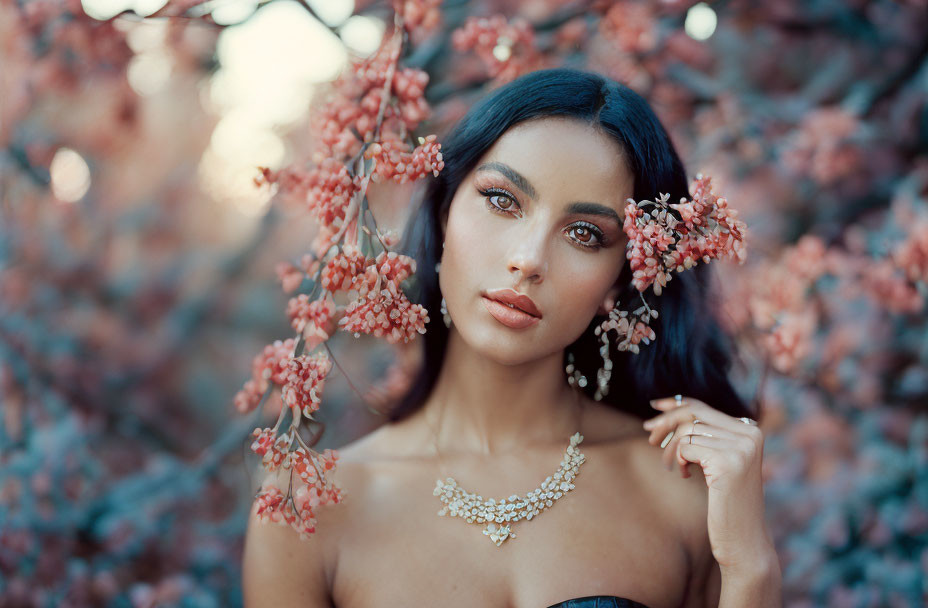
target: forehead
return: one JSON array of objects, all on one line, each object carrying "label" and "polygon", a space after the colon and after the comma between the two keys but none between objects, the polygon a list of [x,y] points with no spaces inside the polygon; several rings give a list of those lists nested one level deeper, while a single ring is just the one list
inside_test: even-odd
[{"label": "forehead", "polygon": [[507,164],[526,177],[543,197],[550,188],[571,188],[573,197],[585,194],[587,198],[605,203],[611,202],[622,207],[626,198],[632,196],[634,177],[629,169],[626,154],[621,144],[612,137],[596,128],[577,119],[561,117],[547,117],[520,123],[509,129],[487,150],[478,166],[489,161],[498,161]]}]

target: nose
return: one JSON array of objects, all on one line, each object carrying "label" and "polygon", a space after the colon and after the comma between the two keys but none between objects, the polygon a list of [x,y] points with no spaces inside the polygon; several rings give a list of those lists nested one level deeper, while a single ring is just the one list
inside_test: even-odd
[{"label": "nose", "polygon": [[519,248],[511,254],[508,265],[510,272],[514,275],[516,284],[526,281],[540,283],[543,279],[547,271],[547,263],[544,259],[542,253],[543,248],[540,243],[534,246],[524,243],[525,247]]}]

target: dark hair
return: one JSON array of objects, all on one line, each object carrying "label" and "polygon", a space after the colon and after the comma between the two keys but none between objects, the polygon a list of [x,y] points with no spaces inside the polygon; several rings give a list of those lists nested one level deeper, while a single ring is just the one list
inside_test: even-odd
[{"label": "dark hair", "polygon": [[[523,121],[551,116],[581,119],[616,139],[624,149],[634,178],[634,200],[655,200],[659,193],[669,193],[671,202],[689,196],[686,172],[663,126],[644,99],[629,88],[599,74],[571,68],[555,68],[531,72],[490,92],[469,110],[441,141],[444,167],[438,176],[430,177],[417,209],[411,214],[400,249],[417,260],[417,270],[408,296],[428,310],[430,319],[424,336],[424,357],[410,387],[387,414],[390,421],[398,421],[421,407],[433,388],[444,360],[449,332],[439,312],[441,297],[435,265],[440,259],[442,240],[441,218],[446,213],[459,185],[489,148],[506,130]],[[731,363],[731,341],[714,318],[715,303],[710,301],[710,265],[702,264],[676,274],[650,306],[657,309],[660,317],[650,320],[657,339],[641,346],[639,354],[615,349],[615,332],[609,332],[613,368],[609,391],[602,401],[643,418],[656,414],[648,400],[680,393],[699,399],[732,416],[751,416],[748,408],[734,390],[726,375]],[[576,368],[589,379],[583,390],[590,394],[596,389],[596,370],[603,364],[598,349],[602,343],[593,330],[605,317],[597,315],[580,337],[564,351],[574,354]],[[620,305],[637,308],[640,296],[631,284],[632,272],[627,259],[618,279]]]}]

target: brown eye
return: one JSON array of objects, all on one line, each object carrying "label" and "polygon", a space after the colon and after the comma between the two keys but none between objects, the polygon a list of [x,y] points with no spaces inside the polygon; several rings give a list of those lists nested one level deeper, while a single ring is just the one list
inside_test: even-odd
[{"label": "brown eye", "polygon": [[512,206],[512,202],[509,198],[504,195],[492,195],[491,198],[496,198],[505,201],[505,204],[501,204],[493,203],[497,206],[502,209],[507,210]]},{"label": "brown eye", "polygon": [[583,247],[594,250],[599,249],[606,245],[605,235],[595,226],[583,223],[573,225],[568,232],[572,234],[571,238],[578,244]]},{"label": "brown eye", "polygon": [[[511,215],[519,209],[518,204],[513,196],[509,193],[499,189],[493,188],[485,190],[478,188],[478,192],[484,197],[487,208],[496,213]],[[503,204],[499,204],[493,199],[499,199],[506,202]]]}]

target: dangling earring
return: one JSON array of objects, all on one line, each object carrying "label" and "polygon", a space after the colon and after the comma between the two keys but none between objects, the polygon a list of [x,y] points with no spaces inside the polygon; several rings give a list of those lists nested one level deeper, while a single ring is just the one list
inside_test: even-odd
[{"label": "dangling earring", "polygon": [[597,388],[593,396],[594,400],[599,401],[608,394],[610,377],[611,378],[613,363],[609,356],[609,351],[608,338],[606,332],[601,332],[601,338],[603,343],[600,347],[600,354],[603,360],[603,366],[597,370]]},{"label": "dangling earring", "polygon": [[444,296],[443,296],[441,300],[441,304],[440,311],[442,314],[443,321],[446,327],[450,328],[452,324],[451,318],[449,314]]},{"label": "dangling earring", "polygon": [[569,352],[568,351],[567,356],[568,363],[565,370],[568,375],[568,384],[572,387],[575,383],[582,388],[587,385],[587,379],[576,367],[574,363],[575,359],[573,353]]},{"label": "dangling earring", "polygon": [[[449,314],[444,296],[443,295],[441,301],[440,310],[445,326],[450,329],[452,323],[451,318]],[[435,266],[436,275],[440,274],[440,268],[441,264],[439,261]],[[442,247],[444,247],[444,242],[442,242]]]},{"label": "dangling earring", "polygon": [[597,371],[597,387],[593,397],[595,401],[599,401],[608,394],[610,381],[613,367],[613,363],[609,355],[609,341],[606,327],[603,327],[608,323],[608,319],[619,315],[621,310],[619,306],[619,302],[616,302],[611,312],[607,315],[607,319],[595,329],[595,334],[600,336],[602,344],[599,349],[599,353],[603,360],[603,365]]}]

